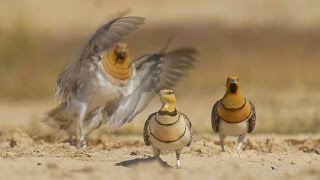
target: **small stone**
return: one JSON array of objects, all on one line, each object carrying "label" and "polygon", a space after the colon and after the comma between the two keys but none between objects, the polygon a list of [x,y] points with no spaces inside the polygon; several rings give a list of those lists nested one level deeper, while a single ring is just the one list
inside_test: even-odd
[{"label": "small stone", "polygon": [[296,162],[295,161],[291,161],[291,163],[292,165],[296,165]]},{"label": "small stone", "polygon": [[272,166],[271,169],[274,170],[275,170],[275,167]]},{"label": "small stone", "polygon": [[135,156],[139,154],[139,152],[137,151],[131,151],[130,154],[131,156]]},{"label": "small stone", "polygon": [[17,144],[16,140],[12,139],[10,141],[10,147],[12,148],[16,146]]},{"label": "small stone", "polygon": [[42,165],[42,163],[38,162],[37,164],[38,166]]},{"label": "small stone", "polygon": [[52,162],[48,162],[50,163],[47,163],[47,168],[52,169],[57,169],[58,168],[58,164]]},{"label": "small stone", "polygon": [[14,158],[16,155],[16,153],[12,152],[7,152],[5,156],[5,158],[7,158],[14,159]]}]

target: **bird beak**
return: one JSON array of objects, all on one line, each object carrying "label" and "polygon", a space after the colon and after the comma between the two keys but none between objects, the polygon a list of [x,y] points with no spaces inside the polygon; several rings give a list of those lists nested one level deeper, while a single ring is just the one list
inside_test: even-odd
[{"label": "bird beak", "polygon": [[231,82],[230,80],[230,86],[229,89],[230,87],[230,92],[233,94],[237,92],[238,89],[236,80],[232,80]]},{"label": "bird beak", "polygon": [[119,59],[123,59],[122,60],[126,58],[126,52],[125,51],[121,51],[117,53],[118,60]]},{"label": "bird beak", "polygon": [[238,82],[236,80],[232,80],[231,79],[230,84],[236,84]]}]

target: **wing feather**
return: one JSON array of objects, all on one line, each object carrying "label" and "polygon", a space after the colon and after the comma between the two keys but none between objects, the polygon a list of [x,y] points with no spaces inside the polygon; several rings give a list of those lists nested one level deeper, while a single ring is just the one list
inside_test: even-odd
[{"label": "wing feather", "polygon": [[187,128],[189,129],[191,137],[189,142],[187,146],[190,146],[192,142],[193,138],[193,133],[192,124],[190,120],[185,114],[180,112],[180,113],[184,118],[186,122]]},{"label": "wing feather", "polygon": [[150,145],[149,136],[149,132],[148,132],[150,120],[153,118],[156,113],[154,113],[150,115],[149,116],[145,123],[144,128],[143,136],[145,144],[145,145],[149,146]]},{"label": "wing feather", "polygon": [[249,120],[248,121],[248,133],[250,133],[254,130],[256,122],[256,114],[255,107],[252,102],[250,102],[251,108],[251,112],[252,114]]},{"label": "wing feather", "polygon": [[120,17],[113,20],[103,25],[99,28],[96,31],[83,45],[75,57],[70,63],[60,74],[58,78],[57,83],[55,90],[56,97],[63,100],[75,95],[81,83],[85,82],[89,76],[88,74],[90,66],[93,62],[91,57],[97,56],[107,49],[113,47],[115,43],[119,41],[126,35],[130,32],[136,29],[140,25],[144,23],[144,18],[140,17]]},{"label": "wing feather", "polygon": [[[160,89],[167,88],[173,88],[177,83],[180,78],[185,75],[187,70],[189,70],[193,66],[196,61],[194,57],[196,50],[192,48],[182,48],[176,50],[170,51],[167,53],[163,52],[162,50],[157,53],[144,55],[137,59],[133,61],[133,65],[136,67],[137,73],[136,77],[132,80],[136,86],[134,92],[121,100],[119,107],[114,111],[110,117],[104,115],[109,130],[112,131],[124,124],[132,121],[135,116],[142,111],[154,96]],[[179,67],[180,64],[188,64],[188,66]],[[188,63],[185,61],[192,61]],[[178,67],[179,69],[175,69]]]},{"label": "wing feather", "polygon": [[220,120],[221,120],[219,115],[218,114],[218,106],[220,102],[220,101],[221,100],[217,101],[214,105],[212,109],[211,119],[211,123],[213,131],[216,133],[220,132],[219,131],[219,124]]},{"label": "wing feather", "polygon": [[131,94],[124,97],[120,100],[119,105],[112,113],[108,113],[104,112],[104,118],[109,130],[112,131],[118,128],[124,124],[132,121],[135,116],[144,109],[147,104],[153,96],[153,93],[151,93],[156,86],[160,79],[159,75],[161,72],[161,66],[159,66],[158,62],[161,61],[161,56],[150,56],[145,62],[139,65],[139,68],[137,68],[137,75],[133,78],[131,84],[135,85],[134,90]]},{"label": "wing feather", "polygon": [[163,69],[163,73],[161,74],[160,79],[161,80],[157,87],[157,90],[162,90],[160,89],[168,88],[172,89],[176,84],[177,80],[181,77],[186,75],[187,71],[188,70],[194,67],[195,64],[197,60],[193,57],[198,53],[195,49],[191,48],[181,48],[169,52],[164,55],[165,62],[162,69]]}]

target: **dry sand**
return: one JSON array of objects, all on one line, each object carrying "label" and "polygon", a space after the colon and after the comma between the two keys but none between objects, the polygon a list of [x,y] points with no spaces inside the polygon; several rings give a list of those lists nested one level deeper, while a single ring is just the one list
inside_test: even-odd
[{"label": "dry sand", "polygon": [[[185,148],[181,157],[182,169],[175,169],[175,155],[171,153],[165,153],[161,157],[164,162],[159,163],[150,158],[153,154],[151,148],[144,145],[142,135],[142,128],[146,115],[157,108],[156,99],[153,106],[149,107],[131,123],[112,135],[106,134],[103,128],[93,133],[89,138],[89,147],[85,150],[80,150],[63,141],[63,133],[59,133],[58,142],[54,143],[55,133],[42,125],[39,120],[45,111],[53,107],[52,101],[0,102],[0,164],[1,174],[0,179],[89,179],[165,179],[236,179],[269,179],[273,178],[282,179],[320,179],[320,134],[281,135],[275,134],[260,134],[263,125],[270,129],[273,128],[264,121],[276,120],[276,116],[266,117],[263,116],[274,114],[271,108],[260,106],[265,111],[259,111],[259,117],[256,132],[259,134],[248,135],[239,156],[235,150],[235,138],[227,138],[226,152],[221,154],[218,136],[213,134],[206,130],[201,131],[201,126],[210,127],[207,115],[210,110],[211,100],[201,99],[204,106],[196,111],[189,105],[192,99],[185,97],[181,99],[181,109],[189,113],[194,125],[195,132],[194,141],[190,147]],[[291,128],[297,128],[292,124],[299,120],[294,119],[295,113],[289,113],[290,117],[282,118],[282,121],[287,120]],[[294,108],[295,112],[303,111],[306,116],[307,111]],[[283,124],[283,128],[290,128]],[[260,98],[258,102],[263,102]]]},{"label": "dry sand", "polygon": [[154,161],[150,158],[153,154],[150,148],[145,146],[143,142],[142,136],[107,135],[107,134],[91,137],[89,141],[89,147],[85,150],[80,150],[66,142],[54,143],[47,137],[35,137],[31,138],[24,130],[2,130],[0,133],[0,159],[1,179],[67,179],[71,178],[78,179],[162,179],[233,179],[237,178],[242,179],[268,179],[272,178],[291,179],[320,179],[320,135],[306,135],[284,136],[268,134],[262,135],[249,135],[245,142],[243,151],[238,155],[235,150],[235,144],[232,137],[228,139],[226,148],[228,152],[221,153],[218,138],[212,134],[204,135],[196,135],[193,144],[189,147],[185,148],[181,157],[182,163],[182,169],[174,169],[175,159],[174,153],[166,153],[161,156],[163,162]]}]

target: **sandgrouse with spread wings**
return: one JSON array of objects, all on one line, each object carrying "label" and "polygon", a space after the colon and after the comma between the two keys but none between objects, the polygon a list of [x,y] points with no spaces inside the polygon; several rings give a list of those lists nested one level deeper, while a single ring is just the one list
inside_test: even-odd
[{"label": "sandgrouse with spread wings", "polygon": [[212,112],[211,119],[212,127],[214,132],[219,134],[222,151],[225,151],[224,146],[224,140],[226,136],[234,136],[238,137],[238,142],[237,151],[239,151],[245,137],[247,133],[251,133],[254,129],[256,120],[256,114],[254,105],[247,99],[241,95],[240,90],[240,83],[238,77],[231,76],[227,78],[226,85],[227,90],[223,98],[216,102],[213,107]]},{"label": "sandgrouse with spread wings", "polygon": [[159,94],[160,99],[163,104],[160,110],[150,115],[145,123],[144,130],[144,141],[147,146],[151,145],[154,151],[155,157],[160,158],[161,151],[175,151],[177,160],[176,164],[179,169],[180,165],[180,155],[184,147],[190,145],[192,141],[192,135],[191,122],[186,115],[176,110],[176,99],[174,94],[172,90],[161,90]]},{"label": "sandgrouse with spread wings", "polygon": [[126,123],[132,121],[135,116],[144,109],[150,100],[160,89],[173,87],[180,78],[184,76],[185,72],[193,66],[195,62],[194,56],[197,52],[192,48],[181,48],[166,52],[166,47],[156,53],[144,55],[132,61],[128,44],[119,42],[123,37],[140,25],[144,23],[144,18],[140,17],[119,17],[101,26],[83,45],[78,54],[62,72],[58,78],[55,91],[55,95],[59,101],[59,105],[47,113],[44,122],[50,126],[59,129],[65,130],[71,136],[76,135],[77,139],[77,145],[82,147],[86,145],[85,137],[92,131],[98,128],[105,123],[111,132]]}]

